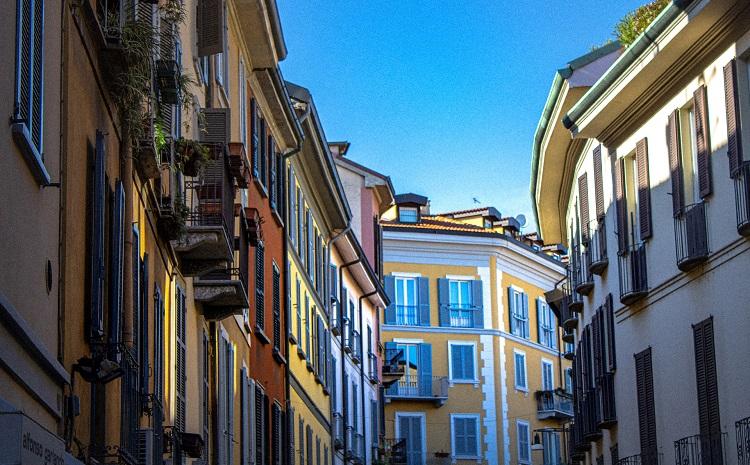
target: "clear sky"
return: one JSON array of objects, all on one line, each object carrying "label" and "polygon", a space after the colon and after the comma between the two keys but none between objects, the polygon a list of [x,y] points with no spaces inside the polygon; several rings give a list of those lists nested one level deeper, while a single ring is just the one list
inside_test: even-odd
[{"label": "clear sky", "polygon": [[346,140],[350,142],[349,158],[391,176],[397,193],[413,192],[430,197],[433,212],[472,208],[476,197],[483,206],[495,206],[504,216],[524,213],[528,219],[526,233],[533,228],[529,183],[532,139],[556,69],[611,38],[616,21],[647,0],[451,0],[277,0],[289,57],[281,65],[285,79],[310,88],[329,141]]}]

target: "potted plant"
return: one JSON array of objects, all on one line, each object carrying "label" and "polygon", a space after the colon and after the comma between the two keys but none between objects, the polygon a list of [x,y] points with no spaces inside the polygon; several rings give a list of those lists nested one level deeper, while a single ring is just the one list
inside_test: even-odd
[{"label": "potted plant", "polygon": [[209,149],[204,145],[197,141],[183,138],[180,138],[175,141],[175,157],[178,168],[187,176],[197,176],[210,159]]},{"label": "potted plant", "polygon": [[179,240],[187,231],[186,226],[189,213],[189,209],[184,202],[181,196],[176,196],[172,205],[172,214],[164,217],[164,221],[160,222],[162,232],[167,240]]},{"label": "potted plant", "polygon": [[159,88],[159,93],[162,103],[169,104],[178,104],[180,91],[180,72],[179,67],[176,61],[172,59],[166,60],[156,60],[156,75]]}]

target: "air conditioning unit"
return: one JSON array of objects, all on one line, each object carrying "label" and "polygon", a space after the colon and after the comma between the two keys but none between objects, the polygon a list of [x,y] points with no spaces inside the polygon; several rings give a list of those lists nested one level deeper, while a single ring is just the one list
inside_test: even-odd
[{"label": "air conditioning unit", "polygon": [[138,442],[136,458],[138,465],[154,465],[154,434],[153,429],[139,429],[137,432],[137,440]]}]

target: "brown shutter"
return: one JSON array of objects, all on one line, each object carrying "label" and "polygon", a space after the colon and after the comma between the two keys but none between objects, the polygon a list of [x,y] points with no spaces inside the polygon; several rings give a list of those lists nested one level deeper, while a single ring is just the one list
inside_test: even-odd
[{"label": "brown shutter", "polygon": [[640,229],[640,239],[644,240],[652,237],[650,190],[648,158],[648,145],[647,138],[643,138],[636,144],[636,159],[638,174],[638,205]]},{"label": "brown shutter", "polygon": [[205,108],[201,110],[202,115],[201,142],[221,144],[225,145],[229,142],[230,136],[230,109],[226,108]]},{"label": "brown shutter", "polygon": [[602,338],[601,315],[601,310],[597,310],[593,316],[592,321],[592,339],[594,375],[593,380],[598,379],[603,373],[602,368],[603,364],[602,355],[602,346],[601,342]]},{"label": "brown shutter", "polygon": [[581,231],[581,235],[584,241],[588,240],[589,232],[589,211],[590,209],[588,197],[587,173],[583,173],[578,179],[579,199],[580,216],[581,226],[580,224]]},{"label": "brown shutter", "polygon": [[742,150],[741,131],[739,104],[737,93],[737,84],[736,61],[734,58],[724,68],[724,83],[727,119],[727,130],[728,134],[727,151],[729,159],[730,174],[731,178],[736,176],[743,158]]},{"label": "brown shutter", "polygon": [[700,195],[703,199],[712,193],[712,173],[710,155],[710,142],[708,124],[708,114],[706,90],[706,86],[702,85],[694,93],[693,99],[696,136],[698,180]]},{"label": "brown shutter", "polygon": [[620,158],[613,161],[614,166],[613,175],[614,179],[615,199],[617,218],[618,251],[622,254],[628,249],[627,218],[627,211],[624,187],[624,159]]},{"label": "brown shutter", "polygon": [[198,5],[197,26],[198,24],[198,56],[203,57],[212,55],[222,53],[224,49],[224,9],[222,0],[199,0]]},{"label": "brown shutter", "polygon": [[676,217],[681,214],[684,204],[684,190],[683,174],[681,162],[681,151],[679,129],[679,110],[676,110],[669,115],[668,120],[667,133],[668,151],[672,189],[673,215]]},{"label": "brown shutter", "polygon": [[593,153],[594,175],[595,206],[597,220],[605,216],[603,192],[603,181],[601,144],[594,149]]},{"label": "brown shutter", "polygon": [[641,465],[657,465],[657,447],[653,377],[651,349],[649,348],[635,355],[638,411],[641,452]]},{"label": "brown shutter", "polygon": [[614,324],[614,315],[612,294],[611,293],[607,295],[605,306],[605,313],[606,327],[605,329],[607,337],[607,368],[610,373],[615,371],[616,367],[615,331]]},{"label": "brown shutter", "polygon": [[705,435],[719,433],[721,428],[720,421],[718,392],[713,329],[713,321],[711,317],[693,326],[694,338],[696,373],[700,434]]}]

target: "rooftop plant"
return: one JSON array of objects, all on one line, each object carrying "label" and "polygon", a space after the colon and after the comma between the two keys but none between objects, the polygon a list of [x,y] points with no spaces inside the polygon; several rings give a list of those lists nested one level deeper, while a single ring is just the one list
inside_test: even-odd
[{"label": "rooftop plant", "polygon": [[616,25],[614,34],[619,42],[623,47],[627,47],[635,41],[639,35],[645,31],[645,30],[661,12],[672,0],[654,0],[646,4],[629,13]]}]

